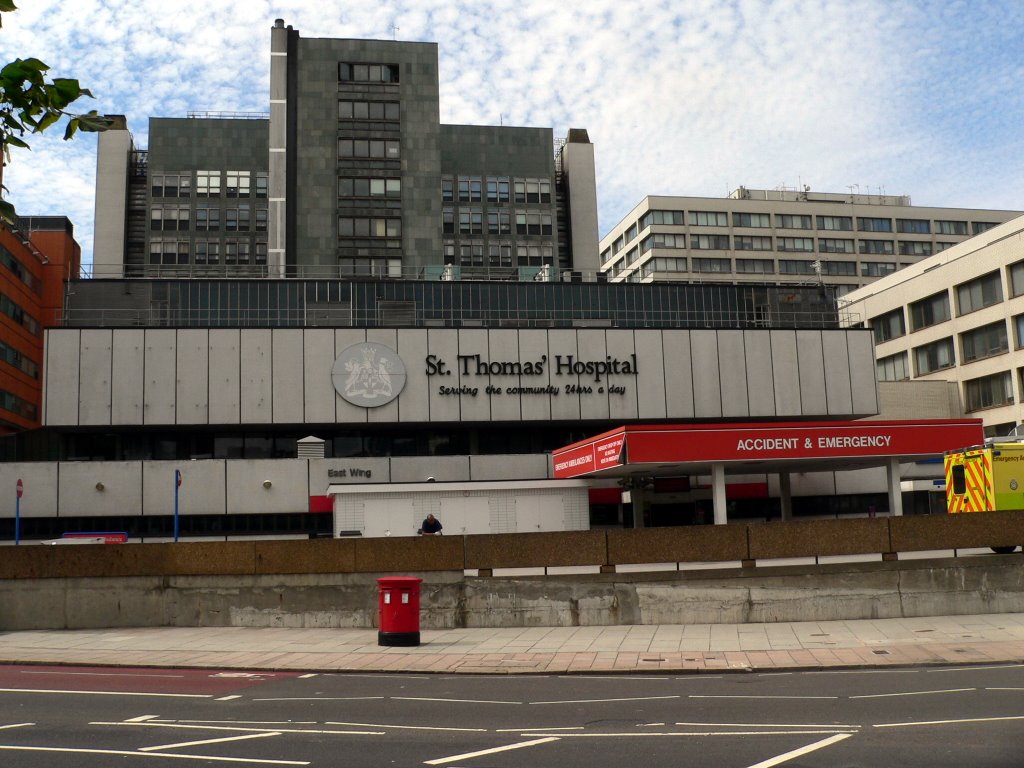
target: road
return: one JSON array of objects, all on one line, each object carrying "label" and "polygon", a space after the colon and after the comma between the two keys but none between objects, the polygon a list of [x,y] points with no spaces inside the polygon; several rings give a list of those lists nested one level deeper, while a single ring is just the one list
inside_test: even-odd
[{"label": "road", "polygon": [[465,768],[644,766],[714,765],[729,768],[876,766],[1018,768],[1024,761],[1024,665],[761,673],[624,676],[475,676],[248,673],[197,670],[0,666],[0,763],[8,768],[177,765],[450,766]]}]

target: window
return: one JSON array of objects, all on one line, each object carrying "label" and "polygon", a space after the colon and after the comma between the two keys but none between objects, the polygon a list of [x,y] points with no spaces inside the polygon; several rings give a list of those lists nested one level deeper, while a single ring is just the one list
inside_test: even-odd
[{"label": "window", "polygon": [[737,227],[770,228],[770,215],[766,213],[733,213],[733,225]]},{"label": "window", "polygon": [[218,231],[220,228],[220,208],[197,207],[195,214],[195,227],[196,231]]},{"label": "window", "polygon": [[897,309],[888,313],[871,319],[870,324],[874,332],[875,343],[880,343],[898,337],[905,335],[905,326],[904,317],[902,309]]},{"label": "window", "polygon": [[468,267],[482,267],[484,263],[484,247],[482,243],[478,242],[474,243],[463,243],[459,245],[460,261],[460,265]]},{"label": "window", "polygon": [[819,252],[824,253],[854,253],[854,241],[850,239],[819,238]]},{"label": "window", "polygon": [[811,229],[811,215],[781,214],[776,214],[776,227],[783,229]]},{"label": "window", "polygon": [[546,179],[516,179],[513,186],[514,192],[514,202],[524,204],[551,203],[550,180]]},{"label": "window", "polygon": [[225,231],[235,231],[246,232],[250,230],[250,206],[247,204],[240,204],[224,209],[224,227]]},{"label": "window", "polygon": [[692,271],[696,273],[731,273],[731,263],[729,259],[725,258],[692,258]]},{"label": "window", "polygon": [[268,210],[265,208],[257,208],[255,211],[255,231],[260,232],[267,232],[268,214]]},{"label": "window", "polygon": [[186,174],[159,174],[153,175],[150,181],[152,198],[163,197],[169,198],[182,197],[189,197],[191,192],[191,173]]},{"label": "window", "polygon": [[961,334],[962,363],[967,363],[1006,352],[1009,350],[1006,324],[1001,320],[997,322],[986,325]]},{"label": "window", "polygon": [[549,214],[543,214],[537,213],[516,211],[516,233],[522,235],[552,235],[552,216]]},{"label": "window", "polygon": [[[339,236],[343,238],[367,238],[380,239],[401,237],[401,218],[385,218],[339,217]],[[397,239],[375,244],[387,247],[401,247],[401,239]]]},{"label": "window", "polygon": [[969,282],[956,286],[959,315],[963,315],[1003,301],[999,272],[993,272]]},{"label": "window", "polygon": [[457,179],[458,199],[461,202],[482,202],[482,179],[479,177],[460,177]]},{"label": "window", "polygon": [[0,313],[4,314],[34,335],[38,334],[40,330],[39,323],[18,304],[6,295],[0,293]]},{"label": "window", "polygon": [[723,212],[711,212],[689,211],[689,224],[692,226],[719,226],[724,227],[728,225],[727,213]]},{"label": "window", "polygon": [[781,252],[813,252],[814,244],[813,238],[795,238],[785,237],[777,239],[777,250]]},{"label": "window", "polygon": [[38,417],[38,407],[34,404],[16,395],[5,390],[0,390],[0,408],[27,419],[36,420]]},{"label": "window", "polygon": [[910,304],[911,328],[915,331],[947,321],[951,318],[948,292],[943,291]]},{"label": "window", "polygon": [[449,177],[445,177],[441,179],[442,202],[447,203],[454,202],[454,179]]},{"label": "window", "polygon": [[509,211],[491,210],[487,212],[488,234],[497,234],[502,235],[511,233],[511,217]]},{"label": "window", "polygon": [[858,231],[879,232],[892,232],[892,220],[887,218],[858,217]]},{"label": "window", "polygon": [[945,221],[939,220],[935,222],[936,228],[936,234],[955,235],[968,235],[967,221]]},{"label": "window", "polygon": [[442,234],[454,234],[455,230],[455,213],[453,208],[444,208],[442,212]]},{"label": "window", "polygon": [[625,242],[629,243],[636,238],[637,234],[637,224],[635,223],[628,227],[624,235]]},{"label": "window", "polygon": [[399,64],[379,64],[345,63],[338,64],[339,70],[338,79],[342,82],[394,83],[399,83]]},{"label": "window", "polygon": [[371,159],[383,159],[394,160],[400,158],[400,140],[367,139],[338,139],[338,153],[340,158]]},{"label": "window", "polygon": [[220,260],[220,243],[216,240],[195,240],[195,264],[217,264]]},{"label": "window", "polygon": [[642,252],[646,252],[654,248],[676,248],[681,249],[686,247],[686,240],[685,235],[679,234],[659,234],[651,235],[643,239],[640,246]]},{"label": "window", "polygon": [[729,250],[729,235],[690,235],[690,248],[696,250]]},{"label": "window", "polygon": [[553,250],[551,245],[516,244],[516,262],[517,266],[542,266],[546,264],[552,264],[553,260]]},{"label": "window", "polygon": [[200,170],[196,172],[196,195],[199,197],[219,197],[221,192],[221,175],[219,171],[210,171]]},{"label": "window", "polygon": [[185,231],[190,228],[190,209],[186,206],[153,206],[150,212],[150,231],[175,231],[180,230]]},{"label": "window", "polygon": [[964,382],[965,408],[968,412],[994,407],[1013,404],[1013,399],[1011,375],[1008,371]]},{"label": "window", "polygon": [[1009,278],[1011,295],[1015,297],[1024,293],[1024,261],[1020,261],[1009,265]]},{"label": "window", "polygon": [[770,259],[749,259],[737,258],[735,262],[735,272],[743,274],[774,274],[774,262]]},{"label": "window", "polygon": [[938,253],[943,251],[951,247],[957,243],[941,241],[937,241],[934,245],[933,253]]},{"label": "window", "polygon": [[251,179],[249,171],[236,171],[228,170],[225,175],[225,192],[227,197],[246,197],[250,196],[250,187]]},{"label": "window", "polygon": [[268,194],[268,172],[257,171],[255,174],[256,186],[256,198],[266,198]]},{"label": "window", "polygon": [[488,264],[492,267],[512,267],[512,246],[508,243],[500,243],[490,242],[488,245]]},{"label": "window", "polygon": [[950,337],[919,347],[913,350],[916,372],[916,376],[921,376],[940,370],[953,367],[955,362],[953,339]]},{"label": "window", "polygon": [[853,227],[852,217],[842,216],[817,216],[817,229],[822,230],[847,231],[852,231]]},{"label": "window", "polygon": [[976,235],[984,232],[998,225],[996,222],[972,222],[972,234]]},{"label": "window", "polygon": [[821,264],[823,273],[832,276],[854,276],[857,274],[856,267],[856,262],[850,261],[822,261]]},{"label": "window", "polygon": [[0,360],[31,377],[39,379],[39,369],[37,364],[22,354],[21,352],[0,340]]},{"label": "window", "polygon": [[864,254],[877,254],[890,255],[894,254],[894,250],[893,241],[889,240],[867,240],[861,239],[859,242],[859,253]]},{"label": "window", "polygon": [[653,225],[684,225],[684,211],[673,211],[651,210],[642,216],[639,222],[639,226],[641,230]]},{"label": "window", "polygon": [[896,219],[896,230],[899,233],[916,234],[931,234],[930,223],[928,220],[911,219]]},{"label": "window", "polygon": [[189,243],[185,241],[155,239],[150,241],[150,264],[157,265],[189,264]]},{"label": "window", "polygon": [[893,273],[897,268],[896,264],[892,262],[861,262],[861,275],[868,277],[881,277]]},{"label": "window", "polygon": [[779,259],[778,265],[780,274],[815,274],[813,262],[804,260]]},{"label": "window", "polygon": [[966,479],[966,464],[956,464],[951,469],[953,485],[953,493],[957,495],[965,495],[967,490]]},{"label": "window", "polygon": [[510,199],[510,180],[506,177],[487,177],[486,182],[486,188],[487,202],[492,203],[508,203]]},{"label": "window", "polygon": [[9,270],[27,287],[37,294],[41,295],[42,289],[42,281],[37,278],[6,248],[0,244],[0,262]]},{"label": "window", "polygon": [[876,373],[878,381],[900,381],[910,379],[906,352],[902,352],[897,354],[880,359],[876,363]]},{"label": "window", "polygon": [[899,254],[911,256],[927,256],[933,254],[933,247],[931,242],[902,241],[899,244]]},{"label": "window", "polygon": [[401,180],[396,178],[339,177],[339,198],[401,198]]},{"label": "window", "polygon": [[339,119],[350,120],[398,121],[400,117],[400,107],[398,102],[371,101],[373,102],[341,100],[339,104]]},{"label": "window", "polygon": [[659,257],[651,259],[643,264],[640,269],[640,273],[642,277],[654,277],[658,274],[671,273],[681,273],[687,271],[687,258],[682,258]]},{"label": "window", "polygon": [[1017,349],[1024,348],[1024,315],[1017,315],[1012,319],[1015,331],[1015,346]]},{"label": "window", "polygon": [[734,237],[734,246],[736,250],[772,251],[772,238],[769,236],[750,236],[738,235]]}]

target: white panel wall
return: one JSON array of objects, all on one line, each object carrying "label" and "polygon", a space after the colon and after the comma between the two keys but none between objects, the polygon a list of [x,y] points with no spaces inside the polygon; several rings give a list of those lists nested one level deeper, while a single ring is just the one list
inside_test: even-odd
[{"label": "white panel wall", "polygon": [[145,376],[144,405],[144,420],[146,424],[175,424],[177,367],[176,362],[177,331],[162,329],[150,329],[145,332],[144,363]]},{"label": "white panel wall", "polygon": [[802,415],[801,404],[801,397],[796,338],[796,331],[770,331],[773,368],[773,389],[777,417],[793,417]]},{"label": "white panel wall", "polygon": [[434,329],[428,329],[428,344],[430,353],[436,355],[447,363],[446,375],[435,375],[429,378],[429,386],[430,420],[434,422],[442,421],[458,421],[461,411],[458,396],[440,394],[441,387],[458,388],[461,384],[461,374],[457,365],[458,345],[457,335]]},{"label": "white panel wall", "polygon": [[772,417],[776,415],[774,391],[774,379],[771,337],[770,331],[744,331],[744,345],[746,361],[747,389],[749,404],[749,416],[756,418],[761,417]]},{"label": "white panel wall", "polygon": [[303,391],[304,367],[303,329],[276,329],[272,331],[273,347],[273,366],[272,383],[273,423],[304,423],[304,399],[296,395]]},{"label": "white panel wall", "polygon": [[571,355],[577,358],[579,354],[576,332],[571,330],[550,330],[548,334],[549,349],[548,360],[549,373],[551,380],[559,389],[559,394],[551,399],[551,420],[577,420],[581,418],[581,399],[567,394],[565,390],[567,385],[580,385],[581,377],[570,375],[556,375],[556,354],[561,354],[564,358]]},{"label": "white panel wall", "polygon": [[[612,347],[612,339],[619,339],[621,334],[629,334],[634,340],[639,370],[643,372],[642,376],[633,377],[627,390],[627,399],[631,390],[635,390],[636,418],[645,419],[662,419],[666,417],[670,397],[666,385],[666,356],[662,345],[663,333],[643,333],[639,334],[629,331],[617,331],[609,333],[609,346]],[[617,411],[613,401],[612,409],[613,417],[617,417]],[[624,409],[630,404],[623,404]]]},{"label": "white panel wall", "polygon": [[55,462],[39,462],[19,463],[0,463],[0,516],[7,518],[14,518],[17,499],[16,486],[18,479],[22,480],[24,490],[19,512],[22,517],[52,517],[57,509],[58,479],[58,471],[59,465]]},{"label": "white panel wall", "polygon": [[[547,332],[542,330],[524,330],[518,332],[519,340],[519,359],[523,361],[538,361],[547,357],[543,375],[520,378],[520,386],[545,387],[553,383],[554,377],[552,370],[553,361],[550,357]],[[523,396],[521,400],[522,420],[527,421],[546,421],[552,419],[554,396],[534,394]]]},{"label": "white panel wall", "polygon": [[[645,350],[642,361],[633,330],[608,330],[606,333],[607,355],[620,360],[629,360],[631,354],[637,354],[637,368],[644,371],[644,380],[656,381],[663,380],[663,362],[660,355],[651,354],[654,345],[649,343]],[[606,388],[608,392],[609,417],[615,421],[627,421],[639,418],[639,401],[640,377],[633,375],[613,375],[606,378],[606,384],[625,388],[624,394],[612,394],[611,390]],[[647,338],[656,342],[660,340],[660,334],[645,334]],[[656,400],[664,407],[664,395],[659,395]]]},{"label": "white panel wall", "polygon": [[83,425],[101,425],[110,424],[111,416],[111,376],[112,354],[112,331],[105,330],[83,330],[81,336],[81,358],[80,362],[81,380],[81,402],[79,410],[79,423]]},{"label": "white panel wall", "polygon": [[[349,403],[336,393],[335,400],[336,419],[338,423],[364,424],[369,420],[369,413],[372,409],[358,407]],[[335,359],[345,350],[352,345],[367,341],[366,331],[358,329],[336,329],[335,334]],[[333,369],[333,359],[331,365]]]},{"label": "white panel wall", "polygon": [[261,330],[247,330],[241,334],[240,361],[241,407],[241,423],[264,424],[272,422],[272,330]]},{"label": "white panel wall", "polygon": [[[493,396],[486,392],[486,387],[492,384],[490,375],[476,375],[474,362],[470,360],[469,365],[473,374],[466,378],[465,383],[477,391],[476,396],[464,395],[458,398],[461,404],[460,421],[490,422],[491,416],[490,402]],[[459,354],[468,356],[479,355],[482,364],[495,360],[507,359],[499,352],[492,357],[488,342],[488,332],[484,329],[465,330],[458,334],[459,344]]]},{"label": "white panel wall", "polygon": [[175,469],[181,472],[182,482],[178,490],[179,515],[198,514],[224,514],[226,510],[225,473],[225,460],[191,460],[187,461],[152,461],[142,462],[142,484],[143,514],[148,516],[173,515],[175,495]]},{"label": "white panel wall", "polygon": [[722,399],[721,380],[719,367],[718,336],[717,332],[709,330],[695,330],[690,332],[691,356],[695,417],[699,419],[722,417]]},{"label": "white panel wall", "polygon": [[335,401],[336,395],[331,376],[335,355],[334,329],[307,329],[302,333],[303,357],[306,374],[302,381],[305,403],[305,418],[308,423],[331,423],[335,421]]},{"label": "white panel wall", "polygon": [[[664,396],[667,406],[667,417],[672,418],[693,418],[695,413],[693,364],[692,359],[691,339],[689,331],[680,331],[676,333],[668,332],[659,332],[663,343],[665,365]],[[647,386],[658,386],[655,381]]]},{"label": "white panel wall", "polygon": [[[398,398],[384,405],[368,409],[367,418],[370,423],[393,423],[399,421],[399,407]],[[366,332],[366,341],[380,343],[397,350],[397,330],[391,329],[371,329]],[[459,398],[455,398],[457,407]],[[415,363],[411,360],[410,365]]]},{"label": "white panel wall", "polygon": [[747,386],[747,369],[743,331],[737,330],[727,330],[718,332],[718,357],[721,392],[722,416],[728,418],[740,418],[749,416],[750,411]]},{"label": "white panel wall", "polygon": [[112,425],[136,425],[143,422],[144,389],[144,362],[145,332],[141,330],[126,330],[113,332],[112,357],[112,371],[116,371],[116,375],[112,376],[112,404],[111,413]]},{"label": "white panel wall", "polygon": [[[269,459],[265,460],[238,460],[226,462],[227,489],[226,494],[226,509],[229,514],[254,513],[280,513],[309,512],[308,472],[307,461],[303,459]],[[265,481],[269,481],[269,488],[264,485]]]},{"label": "white panel wall", "polygon": [[397,350],[406,367],[407,381],[398,400],[399,418],[403,421],[422,422],[429,421],[430,407],[428,380],[426,373],[425,359],[428,353],[428,333],[426,329],[406,329],[398,331],[398,343]]},{"label": "white panel wall", "polygon": [[[607,390],[609,381],[607,376],[601,376],[601,380],[597,382],[597,375],[584,375],[579,377],[581,387],[591,390],[579,397],[581,417],[586,420],[607,420],[609,416],[609,396]],[[603,361],[607,354],[606,330],[580,330],[577,335],[578,361]]]},{"label": "white panel wall", "polygon": [[851,385],[851,369],[846,335],[836,334],[827,345],[823,345],[823,355],[826,395],[828,412],[830,416],[840,416],[851,413],[853,401]]},{"label": "white panel wall", "polygon": [[[492,396],[491,401],[491,421],[519,421],[521,417],[520,398],[507,394],[508,387],[535,386],[542,377],[538,376],[491,376],[491,382],[502,389],[503,394]],[[488,344],[492,360],[528,360],[520,354],[518,332],[511,329],[502,330],[488,330]]]},{"label": "white panel wall", "polygon": [[60,516],[87,516],[140,515],[142,511],[142,481],[141,472],[142,462],[61,462],[59,468],[58,488]]},{"label": "white panel wall", "polygon": [[209,424],[209,331],[205,329],[185,329],[178,331],[177,342],[177,424]]},{"label": "white panel wall", "polygon": [[796,335],[799,377],[801,397],[801,414],[827,414],[826,385],[824,371],[824,360],[822,338],[820,332],[797,331]]},{"label": "white panel wall", "polygon": [[81,335],[80,331],[69,329],[52,329],[45,332],[44,401],[43,419],[45,424],[77,425],[81,393],[79,364]]},{"label": "white panel wall", "polygon": [[851,333],[846,336],[851,363],[851,381],[853,404],[853,412],[858,413],[876,413],[879,409],[878,384],[875,366],[868,363],[874,356],[874,350],[872,338],[869,334],[861,333]]}]

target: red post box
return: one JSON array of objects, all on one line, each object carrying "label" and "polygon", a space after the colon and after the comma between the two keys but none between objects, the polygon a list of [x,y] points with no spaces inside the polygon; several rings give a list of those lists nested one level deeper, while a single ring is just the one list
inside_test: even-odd
[{"label": "red post box", "polygon": [[379,594],[379,619],[378,646],[416,646],[420,645],[419,616],[421,578],[404,576],[378,578]]}]

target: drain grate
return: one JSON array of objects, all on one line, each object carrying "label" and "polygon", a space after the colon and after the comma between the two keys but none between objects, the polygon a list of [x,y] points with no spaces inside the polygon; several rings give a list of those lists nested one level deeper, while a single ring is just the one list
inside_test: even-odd
[{"label": "drain grate", "polygon": [[876,655],[889,655],[890,652],[887,650],[873,650],[872,653]]}]

